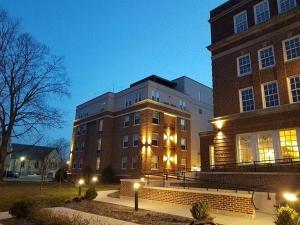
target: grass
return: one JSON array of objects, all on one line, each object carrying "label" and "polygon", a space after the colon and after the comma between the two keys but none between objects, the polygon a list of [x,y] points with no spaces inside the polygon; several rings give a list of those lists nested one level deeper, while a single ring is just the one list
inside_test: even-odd
[{"label": "grass", "polygon": [[[40,193],[40,182],[2,182],[0,185],[0,212],[8,211],[11,205],[15,202],[22,200],[32,200],[37,202],[44,207],[55,207],[60,206],[64,204],[65,200],[70,199],[74,197],[78,194],[78,188],[72,183],[63,183],[60,188],[58,183],[53,182],[45,183],[42,193]],[[120,185],[110,185],[98,184],[96,187],[97,191],[104,190],[118,189]],[[82,188],[82,194],[84,194],[87,188],[86,186]]]}]

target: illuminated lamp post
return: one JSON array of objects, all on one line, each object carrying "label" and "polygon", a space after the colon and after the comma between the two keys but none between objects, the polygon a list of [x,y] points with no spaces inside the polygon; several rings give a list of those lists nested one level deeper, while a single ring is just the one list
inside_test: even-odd
[{"label": "illuminated lamp post", "polygon": [[138,191],[140,187],[140,183],[134,183],[133,187],[134,189],[134,193],[135,207],[134,206],[136,212],[137,210],[138,212]]},{"label": "illuminated lamp post", "polygon": [[84,179],[79,179],[78,184],[79,189],[78,190],[78,195],[81,196],[82,190],[82,186],[83,186],[85,182]]}]

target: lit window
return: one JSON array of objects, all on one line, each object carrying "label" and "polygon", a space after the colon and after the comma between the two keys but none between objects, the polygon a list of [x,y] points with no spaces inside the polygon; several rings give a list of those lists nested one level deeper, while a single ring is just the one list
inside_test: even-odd
[{"label": "lit window", "polygon": [[294,129],[290,129],[292,130],[283,130],[279,131],[280,140],[280,144],[281,150],[282,158],[299,158],[299,149],[297,139],[297,131]]},{"label": "lit window", "polygon": [[129,115],[125,115],[127,116],[124,116],[123,127],[128,127],[129,125],[130,118]]},{"label": "lit window", "polygon": [[181,138],[181,150],[186,150],[187,148],[187,142],[185,138]]},{"label": "lit window", "polygon": [[98,140],[98,144],[97,149],[99,152],[102,148],[102,138],[99,138]]},{"label": "lit window", "polygon": [[253,87],[241,90],[240,91],[240,96],[241,108],[241,112],[245,112],[252,111],[255,109],[254,99],[253,88],[251,88]]},{"label": "lit window", "polygon": [[235,33],[239,33],[247,30],[248,29],[247,12],[248,11],[244,11],[234,16],[234,27]]},{"label": "lit window", "polygon": [[184,119],[180,119],[180,127],[181,131],[186,131],[186,120]]},{"label": "lit window", "polygon": [[272,67],[275,65],[275,61],[274,50],[273,46],[270,46],[263,49],[259,50],[259,55],[258,53],[259,59],[259,65],[260,69],[264,69]]},{"label": "lit window", "polygon": [[277,0],[278,2],[278,9],[279,13],[283,13],[288,11],[296,7],[296,0]]},{"label": "lit window", "polygon": [[258,137],[258,146],[259,160],[263,162],[261,163],[274,163],[275,161],[275,154],[273,144],[272,133],[266,133],[262,134],[259,134]]},{"label": "lit window", "polygon": [[135,113],[134,114],[134,125],[138,125],[140,122],[140,114],[141,113],[137,112]]},{"label": "lit window", "polygon": [[297,77],[293,77],[289,79],[290,87],[290,92],[291,102],[293,103],[300,102],[300,76],[295,76]]},{"label": "lit window", "polygon": [[264,107],[269,108],[267,107],[272,107],[280,105],[279,104],[279,97],[277,85],[277,82],[269,82],[271,83],[263,84],[263,89],[264,103]]},{"label": "lit window", "polygon": [[137,156],[133,156],[132,159],[132,169],[136,169],[137,168],[138,158]]},{"label": "lit window", "polygon": [[211,145],[209,147],[209,154],[210,162],[210,166],[213,168],[215,164],[215,158],[214,147],[215,146]]},{"label": "lit window", "polygon": [[269,7],[268,0],[265,0],[259,3],[254,6],[255,22],[257,24],[263,23],[263,22],[267,21],[270,17]]},{"label": "lit window", "polygon": [[127,169],[127,157],[125,156],[122,157],[121,168],[123,169]]},{"label": "lit window", "polygon": [[103,131],[103,120],[100,120],[99,123],[99,131]]},{"label": "lit window", "polygon": [[295,38],[294,38],[284,41],[285,58],[285,62],[286,61],[298,58],[300,57],[300,36],[299,36]]},{"label": "lit window", "polygon": [[100,157],[97,157],[96,162],[96,170],[99,170],[100,168]]},{"label": "lit window", "polygon": [[159,124],[159,112],[155,111],[154,111],[152,115],[152,123],[155,124]]},{"label": "lit window", "polygon": [[238,75],[239,76],[247,75],[251,73],[252,71],[251,65],[251,61],[250,54],[246,54],[248,55],[244,55],[237,58]]},{"label": "lit window", "polygon": [[128,136],[127,135],[123,137],[123,148],[127,148],[129,144],[128,140]]},{"label": "lit window", "polygon": [[151,169],[154,170],[158,169],[159,168],[158,157],[157,155],[153,155],[151,158]]},{"label": "lit window", "polygon": [[159,144],[159,137],[158,133],[152,133],[152,142],[151,142],[153,146],[158,146]]},{"label": "lit window", "polygon": [[238,162],[243,163],[248,163],[253,161],[252,146],[251,139],[251,135],[239,135],[237,136],[238,142]]},{"label": "lit window", "polygon": [[134,134],[133,137],[133,146],[136,147],[138,146],[139,142],[139,135],[138,134]]}]

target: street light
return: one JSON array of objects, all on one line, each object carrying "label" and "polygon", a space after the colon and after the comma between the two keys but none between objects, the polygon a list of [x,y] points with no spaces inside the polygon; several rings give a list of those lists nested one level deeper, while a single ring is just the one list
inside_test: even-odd
[{"label": "street light", "polygon": [[19,178],[21,176],[21,172],[22,162],[25,161],[26,157],[25,159],[25,156],[21,156],[20,159],[20,163],[21,161],[20,165],[19,174]]},{"label": "street light", "polygon": [[81,196],[82,189],[82,185],[83,186],[85,182],[84,179],[79,179],[78,184],[79,186],[78,195]]},{"label": "street light", "polygon": [[140,183],[134,183],[133,188],[134,188],[135,200],[135,211],[138,211],[138,191],[140,187]]}]

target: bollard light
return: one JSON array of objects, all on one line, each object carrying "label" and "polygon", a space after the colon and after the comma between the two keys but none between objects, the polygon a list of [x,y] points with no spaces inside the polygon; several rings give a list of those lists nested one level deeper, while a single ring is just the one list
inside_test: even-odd
[{"label": "bollard light", "polygon": [[79,179],[78,183],[79,187],[78,191],[78,195],[81,196],[82,189],[82,185],[83,186],[85,182],[84,179]]},{"label": "bollard light", "polygon": [[134,183],[133,187],[134,189],[135,203],[135,211],[138,211],[138,191],[140,187],[140,183],[136,183],[138,182]]}]

